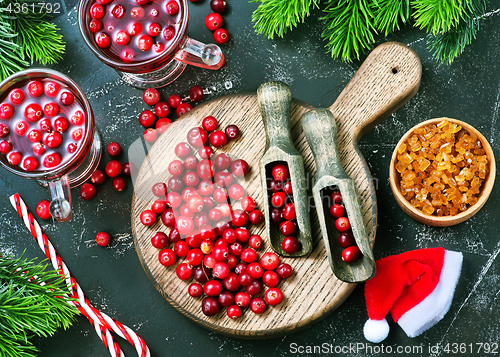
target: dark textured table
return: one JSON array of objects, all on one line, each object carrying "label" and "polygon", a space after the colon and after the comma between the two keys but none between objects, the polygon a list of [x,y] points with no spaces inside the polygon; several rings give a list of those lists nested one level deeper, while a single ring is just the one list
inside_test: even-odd
[{"label": "dark textured table", "polygon": [[[491,144],[496,156],[500,158],[500,0],[491,1],[477,38],[451,66],[437,63],[426,49],[425,32],[409,27],[387,38],[378,37],[378,42],[399,41],[411,46],[420,56],[423,68],[421,87],[415,97],[393,115],[377,126],[361,140],[360,147],[369,165],[377,186],[379,222],[374,252],[376,259],[414,249],[440,246],[464,253],[462,274],[450,310],[441,322],[417,338],[409,339],[397,324],[391,323],[391,331],[383,346],[390,346],[395,354],[397,346],[407,347],[401,355],[410,355],[411,348],[422,348],[416,355],[431,356],[430,347],[455,343],[463,347],[461,355],[487,355],[484,351],[477,353],[480,344],[496,344],[499,354],[500,330],[498,319],[500,309],[499,224],[497,220],[500,215],[500,185],[496,185],[487,203],[477,215],[460,225],[444,228],[429,227],[415,222],[403,213],[392,196],[388,180],[388,169],[391,154],[401,135],[414,125],[426,119],[447,116],[468,122],[481,131]],[[178,312],[165,301],[149,281],[138,259],[131,234],[130,207],[133,190],[131,183],[123,193],[114,192],[109,179],[92,201],[80,200],[77,189],[73,189],[74,217],[69,223],[42,222],[42,226],[91,301],[97,308],[137,331],[147,343],[153,356],[222,356],[299,355],[311,348],[309,355],[327,354],[331,348],[346,346],[342,355],[385,355],[378,345],[366,343],[361,330],[367,317],[362,284],[358,286],[341,307],[318,323],[300,332],[276,339],[249,341],[224,337],[200,327]],[[229,7],[224,15],[225,25],[232,35],[231,41],[222,47],[227,59],[226,67],[216,72],[190,68],[173,84],[160,90],[164,97],[176,93],[186,95],[191,86],[200,85],[210,91],[204,101],[231,93],[256,90],[263,81],[280,80],[289,84],[294,97],[317,107],[330,106],[362,62],[343,64],[330,58],[320,38],[319,10],[283,39],[268,40],[254,33],[250,18],[257,5],[243,0],[228,0]],[[65,14],[54,20],[60,27],[67,43],[65,59],[52,67],[72,77],[86,93],[94,109],[97,127],[104,142],[118,141],[126,149],[141,136],[142,130],[136,118],[144,108],[140,90],[125,85],[112,70],[99,62],[85,45],[78,31],[75,1],[67,1]],[[18,191],[32,210],[39,200],[48,198],[48,192],[34,181],[22,180],[4,170],[0,170],[0,253],[43,258],[43,255],[13,210],[7,198]],[[34,339],[41,356],[105,356],[109,354],[86,319],[80,316],[70,329],[58,331],[53,337]],[[211,34],[202,21],[209,11],[208,0],[202,0],[197,3],[190,3],[191,18],[188,34],[202,41],[211,42]],[[95,244],[95,234],[103,230],[112,234],[112,244],[105,250]],[[135,350],[122,340],[121,345],[127,356],[136,356]],[[312,350],[313,346],[329,347],[318,354]],[[105,153],[102,163],[110,159]]]}]

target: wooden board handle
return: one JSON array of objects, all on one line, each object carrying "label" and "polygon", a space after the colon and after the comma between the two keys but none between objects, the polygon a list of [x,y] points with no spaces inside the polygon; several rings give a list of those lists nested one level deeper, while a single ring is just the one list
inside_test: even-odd
[{"label": "wooden board handle", "polygon": [[342,166],[339,154],[336,124],[331,112],[325,109],[316,109],[308,112],[302,117],[302,127],[316,164],[317,172],[317,179],[326,176],[333,176],[340,179],[345,178],[349,178]]},{"label": "wooden board handle", "polygon": [[340,122],[342,126],[356,128],[354,135],[356,140],[403,105],[417,92],[420,82],[422,68],[417,54],[410,48],[403,44],[395,42],[390,42],[380,45],[372,51],[334,103],[329,108],[338,123]]},{"label": "wooden board handle", "polygon": [[291,92],[289,87],[285,83],[277,81],[262,83],[257,90],[257,96],[259,107],[262,117],[266,134],[266,149],[270,147],[276,147],[289,154],[296,155],[300,155],[293,144],[290,129],[291,107]]}]

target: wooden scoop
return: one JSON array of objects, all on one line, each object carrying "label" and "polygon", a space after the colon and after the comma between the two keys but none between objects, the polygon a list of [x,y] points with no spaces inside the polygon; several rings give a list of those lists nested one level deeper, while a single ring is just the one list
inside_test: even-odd
[{"label": "wooden scoop", "polygon": [[[264,212],[267,235],[274,250],[282,255],[295,257],[307,255],[312,251],[312,237],[308,204],[307,185],[303,159],[293,143],[290,130],[291,106],[291,93],[289,88],[284,82],[265,82],[257,89],[257,98],[264,125],[266,136],[266,150],[259,163],[262,190],[264,191]],[[279,229],[279,225],[271,222],[270,217],[270,203],[271,195],[267,189],[267,184],[272,178],[271,172],[273,165],[281,161],[288,165],[293,192],[293,201],[295,206],[297,223],[297,231],[295,235],[301,244],[300,250],[293,254],[286,253],[282,248],[282,242],[284,238]]]},{"label": "wooden scoop", "polygon": [[[302,119],[302,127],[308,143],[313,154],[317,170],[316,182],[312,190],[317,213],[324,242],[330,265],[335,275],[341,280],[348,282],[359,282],[367,280],[375,274],[375,265],[374,258],[368,237],[354,180],[349,177],[342,166],[338,152],[337,133],[335,120],[331,112],[326,109],[317,109],[307,112]],[[339,233],[335,227],[335,218],[331,217],[329,210],[330,205],[325,203],[331,203],[328,193],[333,187],[338,188],[341,194],[346,213],[349,220],[355,241],[361,252],[361,257],[352,263],[347,263],[341,258],[343,249],[338,242]]]}]

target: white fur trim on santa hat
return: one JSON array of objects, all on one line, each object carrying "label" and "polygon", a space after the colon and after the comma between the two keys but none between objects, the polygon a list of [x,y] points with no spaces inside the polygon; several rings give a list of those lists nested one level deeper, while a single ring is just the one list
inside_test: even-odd
[{"label": "white fur trim on santa hat", "polygon": [[363,330],[365,338],[369,341],[374,343],[378,343],[384,340],[388,336],[389,332],[389,325],[386,319],[378,320],[368,319],[365,323]]},{"label": "white fur trim on santa hat", "polygon": [[462,253],[445,250],[444,262],[438,283],[433,291],[421,302],[401,316],[397,322],[409,337],[415,337],[431,327],[443,318],[450,308],[455,289],[461,272],[462,262],[463,258]]}]

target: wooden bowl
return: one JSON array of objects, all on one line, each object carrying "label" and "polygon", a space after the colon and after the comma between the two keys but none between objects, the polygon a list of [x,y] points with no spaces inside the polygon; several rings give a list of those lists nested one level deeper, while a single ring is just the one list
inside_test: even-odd
[{"label": "wooden bowl", "polygon": [[[489,143],[479,131],[470,125],[462,121],[445,117],[427,120],[415,126],[404,134],[396,146],[391,158],[389,175],[390,185],[394,196],[397,202],[404,212],[417,221],[432,226],[451,226],[463,222],[478,212],[485,203],[491,193],[495,179],[496,168],[494,155]],[[459,125],[468,132],[477,135],[486,153],[488,159],[489,171],[481,186],[477,202],[464,211],[452,216],[444,216],[440,217],[432,215],[426,215],[420,210],[412,206],[404,197],[401,192],[400,185],[401,175],[396,171],[397,149],[403,143],[412,135],[415,129],[430,124],[436,124],[445,119]]]}]

